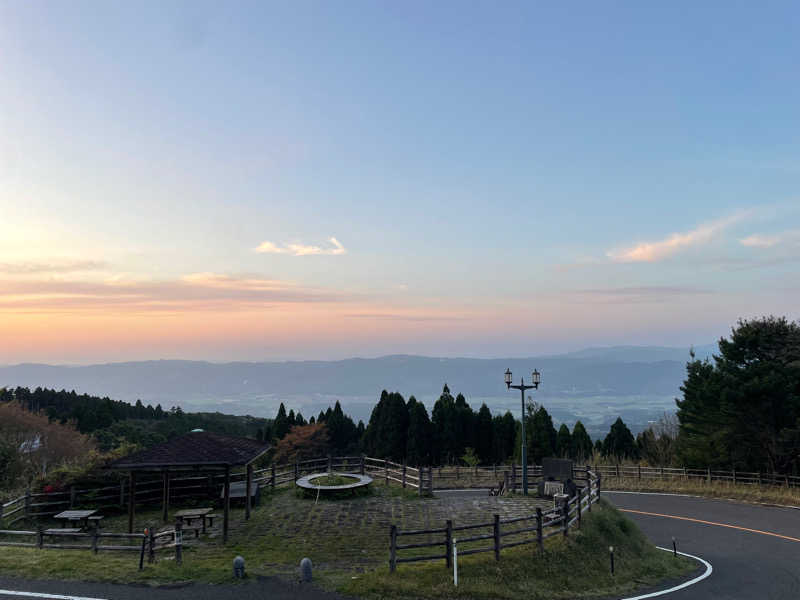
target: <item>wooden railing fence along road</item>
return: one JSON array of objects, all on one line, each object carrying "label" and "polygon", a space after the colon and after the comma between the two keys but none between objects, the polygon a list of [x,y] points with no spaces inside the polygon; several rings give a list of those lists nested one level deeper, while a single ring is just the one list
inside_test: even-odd
[{"label": "wooden railing fence along road", "polygon": [[[597,475],[588,468],[576,468],[576,472],[582,470],[587,486],[577,488],[577,494],[570,499],[564,497],[559,505],[543,512],[540,507],[531,515],[501,520],[498,514],[493,514],[493,520],[481,523],[456,526],[452,520],[447,520],[442,528],[399,531],[395,524],[390,526],[389,566],[391,571],[395,571],[397,564],[423,561],[444,560],[447,567],[452,567],[454,533],[458,533],[459,556],[481,553],[493,552],[496,560],[500,560],[501,550],[522,545],[535,543],[542,552],[544,540],[557,535],[568,537],[570,527],[581,526],[583,513],[591,510],[593,504],[599,500],[601,491],[601,476]],[[443,552],[419,555],[415,552],[408,556],[398,556],[399,551],[418,550],[423,548],[442,548]],[[445,537],[430,541],[416,541],[422,536],[429,537],[441,534]],[[488,545],[474,547],[464,547],[469,544],[488,541]],[[409,539],[409,543],[397,543],[400,537]],[[463,538],[460,532],[466,532]]]}]

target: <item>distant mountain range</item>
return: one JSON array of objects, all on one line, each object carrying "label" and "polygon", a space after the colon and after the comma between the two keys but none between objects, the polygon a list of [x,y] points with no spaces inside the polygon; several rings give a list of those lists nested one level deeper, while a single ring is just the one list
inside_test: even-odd
[{"label": "distant mountain range", "polygon": [[[442,358],[398,355],[369,359],[354,358],[336,361],[249,362],[214,363],[199,361],[164,360],[73,366],[23,364],[0,367],[0,386],[46,387],[84,392],[133,402],[137,399],[168,408],[176,404],[190,410],[208,410],[273,417],[281,400],[310,416],[337,398],[357,418],[367,419],[382,389],[399,391],[406,397],[415,395],[430,407],[446,382],[454,393],[463,392],[472,403],[497,398],[492,410],[518,406],[518,395],[509,394],[503,382],[504,369],[511,368],[516,382],[522,375],[529,381],[533,367],[542,373],[542,385],[535,398],[552,403],[556,417],[566,421],[581,416],[583,407],[601,406],[608,415],[594,419],[603,424],[616,409],[639,410],[634,418],[644,424],[662,410],[674,408],[673,398],[680,394],[689,348],[617,346],[605,348],[591,348],[562,355],[501,359]],[[695,347],[696,356],[703,358],[713,352],[713,345]]]}]

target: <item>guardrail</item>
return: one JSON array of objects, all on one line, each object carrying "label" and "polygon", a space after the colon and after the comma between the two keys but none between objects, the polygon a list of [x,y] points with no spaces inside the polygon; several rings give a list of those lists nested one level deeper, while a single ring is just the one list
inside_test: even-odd
[{"label": "guardrail", "polygon": [[[599,500],[602,476],[586,469],[587,486],[578,488],[577,494],[570,499],[565,498],[561,505],[544,512],[539,507],[532,515],[502,520],[498,514],[493,514],[493,521],[456,526],[452,520],[447,520],[442,528],[401,531],[395,524],[390,525],[389,570],[395,572],[397,564],[444,559],[447,567],[452,567],[454,533],[467,532],[465,537],[458,537],[459,545],[489,542],[489,544],[459,550],[459,555],[493,552],[496,560],[500,560],[502,550],[522,545],[536,543],[542,552],[544,539],[558,535],[568,537],[570,527],[580,528],[583,514]],[[426,549],[424,548],[443,548],[443,553],[397,556],[400,551]],[[445,536],[432,541],[418,541],[421,536],[429,537],[441,534]],[[409,538],[409,543],[398,543],[399,538]]]}]

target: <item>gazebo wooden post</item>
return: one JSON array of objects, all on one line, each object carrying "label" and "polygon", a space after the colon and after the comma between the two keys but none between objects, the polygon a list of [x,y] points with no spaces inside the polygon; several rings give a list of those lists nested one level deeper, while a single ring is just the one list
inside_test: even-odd
[{"label": "gazebo wooden post", "polygon": [[135,510],[135,488],[136,478],[135,471],[131,470],[129,473],[129,479],[128,520],[128,533],[133,533]]},{"label": "gazebo wooden post", "polygon": [[163,482],[162,501],[162,518],[163,522],[167,522],[168,518],[169,503],[170,485],[170,478],[169,471],[165,469],[162,475]]},{"label": "gazebo wooden post", "polygon": [[252,487],[253,469],[252,464],[248,464],[246,467],[246,486],[245,517],[246,520],[249,520],[250,516],[251,508],[251,499]]},{"label": "gazebo wooden post", "polygon": [[225,469],[224,492],[224,503],[223,526],[223,543],[226,543],[228,538],[230,502],[230,466],[226,465]]}]

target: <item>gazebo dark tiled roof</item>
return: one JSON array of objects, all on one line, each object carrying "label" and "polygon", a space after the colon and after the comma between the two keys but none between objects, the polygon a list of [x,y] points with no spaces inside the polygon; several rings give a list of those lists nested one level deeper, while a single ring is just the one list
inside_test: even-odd
[{"label": "gazebo dark tiled roof", "polygon": [[170,496],[170,471],[184,471],[188,469],[207,470],[224,470],[223,494],[224,498],[223,533],[223,540],[227,542],[230,505],[230,479],[232,467],[246,466],[246,482],[245,519],[249,519],[252,500],[253,468],[252,463],[267,452],[271,446],[256,440],[200,431],[193,431],[146,450],[126,456],[111,463],[107,469],[129,471],[128,508],[128,532],[133,533],[136,499],[136,472],[161,471],[163,479],[162,502],[162,521],[167,522]]},{"label": "gazebo dark tiled roof", "polygon": [[207,432],[192,432],[173,439],[149,449],[134,453],[112,462],[107,468],[118,470],[160,470],[178,467],[183,468],[218,468],[248,465],[264,454],[271,446],[257,440],[230,436]]}]

